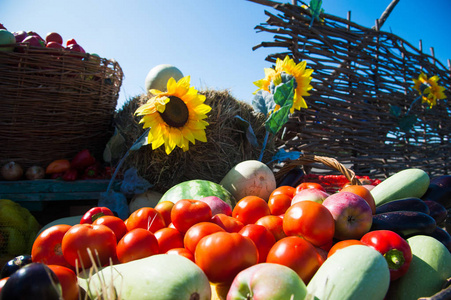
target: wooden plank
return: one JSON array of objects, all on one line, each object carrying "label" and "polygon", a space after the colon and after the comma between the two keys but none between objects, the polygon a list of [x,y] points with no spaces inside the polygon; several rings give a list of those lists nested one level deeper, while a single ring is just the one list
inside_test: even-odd
[{"label": "wooden plank", "polygon": [[[41,180],[37,180],[29,181],[31,180],[15,181],[0,181],[0,196],[6,194],[44,193],[55,193],[88,192],[106,191],[110,180],[86,180],[66,181],[46,179]],[[121,181],[116,181],[113,185],[113,189],[116,190],[119,188]]]},{"label": "wooden plank", "polygon": [[83,192],[51,193],[25,193],[21,194],[17,193],[5,194],[0,194],[0,197],[4,199],[8,199],[19,202],[30,202],[53,201],[62,201],[85,200],[97,200],[100,198],[100,194],[105,191],[99,191],[95,192]]}]

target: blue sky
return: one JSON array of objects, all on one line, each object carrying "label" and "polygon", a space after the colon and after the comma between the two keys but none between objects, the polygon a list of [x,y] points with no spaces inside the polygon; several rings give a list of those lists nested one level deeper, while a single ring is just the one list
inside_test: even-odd
[{"label": "blue sky", "polygon": [[[265,22],[267,18],[263,11],[277,12],[271,8],[243,0],[108,0],[80,0],[76,1],[56,0],[0,0],[0,21],[11,31],[34,31],[43,36],[52,31],[60,33],[65,41],[74,38],[87,52],[96,53],[102,57],[117,60],[125,73],[118,103],[118,108],[128,99],[144,92],[144,80],[150,69],[158,64],[172,64],[179,68],[185,75],[191,75],[191,84],[198,88],[227,89],[239,100],[251,102],[255,88],[253,82],[264,77],[263,69],[271,65],[264,60],[267,55],[278,50],[261,48],[253,52],[252,47],[263,41],[272,41],[273,35],[265,33],[257,33],[253,27]],[[451,0],[401,0],[398,4],[382,28],[401,37],[417,48],[421,38],[424,51],[429,53],[430,46],[434,47],[436,57],[447,67],[447,59],[451,59]],[[327,13],[346,18],[347,12],[351,11],[352,21],[370,28],[392,0],[323,0],[323,7]]]}]

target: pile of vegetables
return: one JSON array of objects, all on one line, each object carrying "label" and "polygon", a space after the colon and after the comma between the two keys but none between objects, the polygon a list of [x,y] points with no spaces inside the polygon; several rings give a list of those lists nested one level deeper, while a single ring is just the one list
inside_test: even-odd
[{"label": "pile of vegetables", "polygon": [[107,179],[111,178],[112,169],[105,166],[93,156],[89,149],[83,149],[70,159],[64,158],[54,160],[44,167],[37,165],[33,165],[25,170],[18,162],[11,161],[3,165],[1,169],[1,179],[8,181],[13,181],[25,179],[27,180],[48,179],[57,179],[67,181],[98,179]]},{"label": "pile of vegetables", "polygon": [[[259,161],[246,162],[256,171],[250,175],[247,168],[234,167],[226,176],[223,185],[205,180],[194,180],[180,183],[166,192],[154,207],[142,207],[131,213],[127,219],[121,220],[107,207],[94,207],[72,224],[56,224],[43,229],[34,241],[31,254],[31,261],[0,281],[0,299],[7,299],[17,291],[45,295],[46,299],[57,299],[62,294],[65,299],[141,299],[309,299],[415,299],[450,292],[447,284],[451,274],[451,237],[446,230],[447,211],[450,207],[451,176],[447,175],[431,179],[421,169],[406,169],[376,185],[354,186],[347,185],[334,194],[328,194],[320,184],[304,182],[295,186],[284,185],[276,187],[274,175]],[[40,286],[23,284],[24,280],[33,280],[47,266],[48,279],[39,281]]]},{"label": "pile of vegetables", "polygon": [[[0,24],[0,51],[6,52],[21,51],[21,49],[15,45],[22,44],[27,44],[31,47],[53,49],[60,49],[67,52],[84,54],[87,52],[78,44],[75,39],[67,39],[65,43],[61,35],[56,32],[49,32],[44,38],[36,32],[32,31],[13,31],[15,32],[8,31],[6,27]],[[83,58],[84,57],[74,54],[73,57]]]}]

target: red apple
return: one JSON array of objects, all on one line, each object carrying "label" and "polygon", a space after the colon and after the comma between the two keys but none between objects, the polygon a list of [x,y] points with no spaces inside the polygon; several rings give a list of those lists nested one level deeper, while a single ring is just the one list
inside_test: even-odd
[{"label": "red apple", "polygon": [[13,32],[13,33],[15,37],[16,43],[20,43],[21,42],[28,36],[27,32],[23,31],[19,31],[17,32]]},{"label": "red apple", "polygon": [[52,42],[56,42],[60,44],[63,44],[63,40],[60,34],[59,34],[55,32],[51,32],[47,34],[45,40],[46,43]]},{"label": "red apple", "polygon": [[316,202],[321,204],[330,194],[322,190],[315,188],[310,188],[306,189],[303,189],[296,193],[293,198],[291,204],[292,205],[295,203],[302,201],[308,200]]},{"label": "red apple", "polygon": [[251,299],[271,299],[275,300],[290,299],[304,299],[307,294],[306,285],[297,274],[297,273],[285,265],[272,263],[260,263],[245,269],[236,276],[233,281],[228,292],[227,299],[249,299],[249,295],[252,295]]},{"label": "red apple", "polygon": [[210,207],[212,211],[212,216],[213,216],[220,213],[230,216],[232,216],[232,207],[227,203],[218,197],[214,196],[209,196],[207,197],[201,198],[200,201],[207,203]]},{"label": "red apple", "polygon": [[57,42],[52,41],[47,43],[46,44],[46,48],[61,49],[65,48],[62,44]]},{"label": "red apple", "polygon": [[374,185],[361,185],[366,188],[370,191],[376,186]]},{"label": "red apple", "polygon": [[350,192],[339,192],[334,194],[333,194],[325,199],[322,204],[330,211],[335,221],[335,233],[334,238],[339,240],[354,239],[359,239],[370,230],[372,223],[372,211],[370,205],[360,196]]},{"label": "red apple", "polygon": [[29,35],[21,42],[25,43],[29,43],[30,46],[35,47],[42,47],[44,46],[42,41],[37,36],[33,35]]},{"label": "red apple", "polygon": [[[68,50],[75,53],[82,53],[82,54],[86,53],[85,51],[80,45],[76,44],[71,44],[66,47],[67,51]],[[79,55],[75,54],[70,56],[78,58],[82,59],[83,57],[83,55]]]},{"label": "red apple", "polygon": [[45,40],[37,33],[33,31],[28,31],[27,34],[29,36],[34,36],[38,38],[38,39],[44,43],[45,43]]}]

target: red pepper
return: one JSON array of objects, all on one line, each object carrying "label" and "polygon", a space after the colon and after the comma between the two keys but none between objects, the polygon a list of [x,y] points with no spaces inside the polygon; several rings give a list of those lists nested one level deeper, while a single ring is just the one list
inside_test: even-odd
[{"label": "red pepper", "polygon": [[103,178],[102,169],[101,164],[98,162],[94,164],[90,166],[88,166],[84,171],[84,175],[83,173],[82,179],[96,179]]},{"label": "red pepper", "polygon": [[74,169],[71,168],[64,172],[64,173],[62,177],[63,180],[66,181],[75,181],[78,177],[78,171],[75,169]]},{"label": "red pepper", "polygon": [[80,223],[81,224],[92,224],[97,218],[108,215],[113,216],[114,216],[114,214],[109,208],[105,207],[94,207],[90,209],[82,216]]},{"label": "red pepper", "polygon": [[76,154],[76,155],[71,161],[71,168],[73,168],[77,170],[82,171],[86,168],[92,165],[96,162],[95,158],[93,157],[88,149],[84,149]]},{"label": "red pepper", "polygon": [[373,248],[382,254],[385,258],[388,264],[390,272],[390,280],[393,281],[403,276],[408,271],[412,257],[411,249],[407,241],[395,232],[388,230],[375,230],[367,233],[361,238],[361,242]]}]

